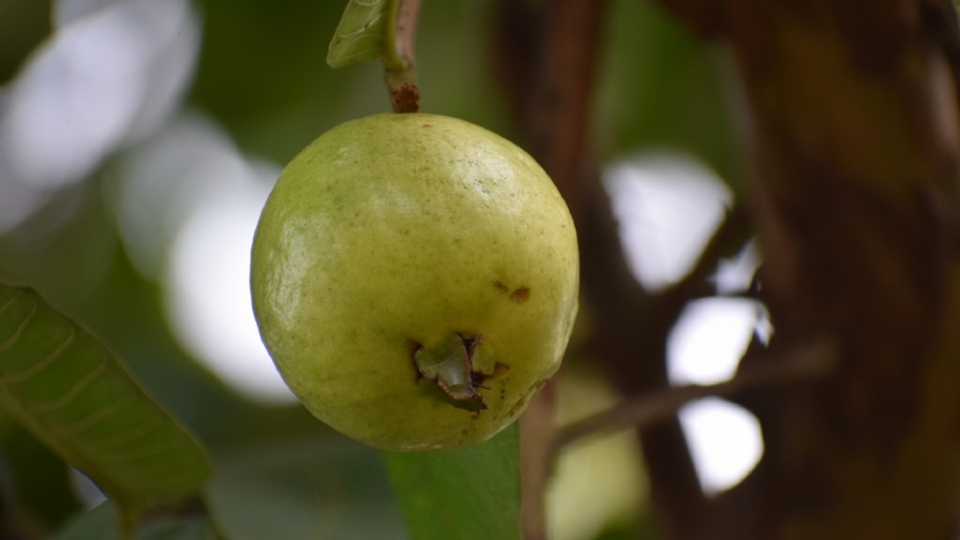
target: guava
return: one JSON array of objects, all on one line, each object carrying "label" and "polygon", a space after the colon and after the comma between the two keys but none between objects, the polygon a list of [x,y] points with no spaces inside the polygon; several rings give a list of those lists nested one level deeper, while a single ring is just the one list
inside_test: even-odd
[{"label": "guava", "polygon": [[251,283],[255,313],[263,340],[285,381],[314,416],[347,436],[385,450],[423,450],[462,447],[485,441],[513,422],[560,365],[577,312],[579,267],[576,234],[569,211],[549,177],[529,155],[502,137],[468,122],[444,116],[408,113],[374,115],[337,126],[310,144],[284,169],[263,210],[253,243]]}]

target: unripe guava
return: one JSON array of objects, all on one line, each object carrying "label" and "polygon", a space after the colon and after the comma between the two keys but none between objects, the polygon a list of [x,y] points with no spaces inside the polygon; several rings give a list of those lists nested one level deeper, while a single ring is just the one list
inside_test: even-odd
[{"label": "unripe guava", "polygon": [[514,421],[559,366],[578,310],[578,250],[572,217],[550,178],[529,155],[505,139],[465,121],[428,114],[381,114],[341,124],[315,140],[284,169],[265,206],[255,236],[252,255],[252,289],[255,312],[264,342],[287,384],[317,418],[350,437],[385,450],[418,450],[461,447],[485,441]]}]

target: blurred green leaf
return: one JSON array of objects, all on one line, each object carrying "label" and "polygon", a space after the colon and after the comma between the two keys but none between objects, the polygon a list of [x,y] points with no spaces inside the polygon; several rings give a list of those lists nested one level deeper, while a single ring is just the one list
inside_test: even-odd
[{"label": "blurred green leaf", "polygon": [[328,50],[327,63],[333,68],[341,67],[361,60],[380,58],[387,68],[395,70],[407,68],[407,62],[397,54],[394,38],[396,13],[400,0],[350,0],[345,9]]},{"label": "blurred green leaf", "polygon": [[344,3],[331,1],[196,0],[204,15],[203,45],[196,82],[191,93],[191,102],[210,113],[228,129],[240,148],[249,155],[270,159],[282,164],[287,162],[312,140],[332,126],[353,118],[390,109],[382,80],[382,68],[371,62],[351,65],[336,72],[326,65],[327,47],[341,17]]},{"label": "blurred green leaf", "polygon": [[391,480],[400,502],[411,539],[416,540],[520,540],[520,505],[521,495],[518,426],[514,424],[492,439],[477,446],[455,451],[411,452],[383,452]]},{"label": "blurred green leaf", "polygon": [[[221,538],[207,516],[191,515],[180,517],[162,517],[150,522],[137,530],[133,540],[216,540]],[[117,540],[117,517],[115,509],[109,502],[104,502],[92,510],[80,515],[72,520],[56,535],[50,540]]]},{"label": "blurred green leaf", "polygon": [[614,145],[606,150],[614,155],[652,149],[689,153],[701,159],[724,179],[737,195],[742,195],[746,188],[747,170],[744,166],[743,142],[732,115],[726,69],[731,68],[718,47],[700,38],[658,2],[618,2],[611,5],[612,11],[606,39],[608,51],[597,89],[598,133],[609,133],[615,138]]},{"label": "blurred green leaf", "polygon": [[194,515],[185,517],[165,517],[149,523],[140,528],[135,535],[135,540],[218,540],[222,538],[218,533],[208,517],[201,515]]},{"label": "blurred green leaf", "polygon": [[64,528],[55,535],[52,540],[113,540],[117,538],[117,518],[115,508],[108,502],[104,502],[95,508],[71,519]]},{"label": "blurred green leaf", "polygon": [[0,406],[56,454],[88,475],[119,506],[125,525],[132,525],[144,509],[154,504],[168,503],[197,492],[210,474],[210,464],[197,443],[170,417],[151,400],[112,355],[94,338],[76,324],[62,316],[31,289],[15,288],[0,284]]},{"label": "blurred green leaf", "polygon": [[325,540],[402,540],[406,538],[401,517],[377,451],[338,435],[277,443],[264,443],[220,457],[216,474],[207,489],[208,505],[225,535],[232,540],[301,540],[307,538],[321,538]]},{"label": "blurred green leaf", "polygon": [[51,15],[52,2],[15,0],[0,0],[0,86],[6,84],[21,66],[24,59],[51,31],[52,13]]},{"label": "blurred green leaf", "polygon": [[81,508],[71,481],[71,470],[55,455],[33,437],[20,425],[0,410],[0,494],[3,513],[0,517],[0,538],[4,538],[4,522],[12,521],[8,513],[23,512],[49,529],[58,527]]}]

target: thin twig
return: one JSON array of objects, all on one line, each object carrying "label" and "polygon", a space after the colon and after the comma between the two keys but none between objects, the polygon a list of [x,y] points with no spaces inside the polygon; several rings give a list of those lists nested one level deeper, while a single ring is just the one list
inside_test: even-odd
[{"label": "thin twig", "polygon": [[556,435],[553,419],[556,397],[555,378],[547,384],[531,402],[520,419],[521,439],[520,457],[521,461],[522,496],[521,507],[521,526],[524,540],[546,540],[546,518],[543,495],[552,469],[549,465],[552,461],[552,450],[551,442]]},{"label": "thin twig", "polygon": [[612,408],[567,425],[559,430],[553,442],[553,456],[557,454],[560,449],[574,441],[593,434],[630,428],[644,429],[673,417],[681,407],[692,400],[713,396],[729,396],[749,388],[758,388],[777,384],[794,383],[823,377],[835,369],[838,355],[833,346],[827,343],[814,343],[781,358],[771,358],[765,365],[744,370],[731,380],[713,385],[691,385],[673,388],[637,399],[626,401]]}]

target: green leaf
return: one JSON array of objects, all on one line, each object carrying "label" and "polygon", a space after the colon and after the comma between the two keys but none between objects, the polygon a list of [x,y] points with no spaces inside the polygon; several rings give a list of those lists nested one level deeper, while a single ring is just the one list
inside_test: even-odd
[{"label": "green leaf", "polygon": [[383,452],[389,475],[400,502],[411,540],[520,540],[520,503],[521,497],[518,428],[515,424],[492,439],[474,447],[453,451],[415,452]]},{"label": "green leaf", "polygon": [[[207,516],[191,515],[189,516],[179,516],[161,517],[146,524],[137,530],[133,540],[216,540],[221,538]],[[117,524],[117,516],[114,506],[105,501],[95,508],[74,518],[51,539],[54,540],[114,540],[118,539]]]},{"label": "green leaf", "polygon": [[113,540],[117,538],[117,518],[115,508],[108,502],[103,502],[95,508],[77,516],[70,520],[51,540]]},{"label": "green leaf", "polygon": [[63,461],[42,444],[17,422],[0,410],[0,452],[3,474],[0,478],[0,485],[4,493],[16,494],[15,498],[2,496],[4,513],[0,521],[0,538],[4,538],[4,518],[8,524],[13,524],[12,513],[30,516],[46,526],[58,526],[81,509],[72,480],[70,468],[63,465]]},{"label": "green leaf", "polygon": [[91,478],[118,507],[125,528],[131,528],[143,511],[151,506],[176,503],[200,490],[211,472],[209,461],[197,443],[165,412],[148,397],[117,360],[93,337],[73,322],[60,314],[31,289],[10,287],[0,283],[0,406],[51,450]]},{"label": "green leaf", "polygon": [[208,486],[206,499],[212,514],[226,536],[232,540],[298,540],[317,538],[328,540],[405,540],[403,522],[377,450],[332,433],[327,436],[257,444],[219,457],[216,474]]},{"label": "green leaf", "polygon": [[400,0],[350,0],[344,11],[343,15],[330,44],[327,59],[328,65],[335,68],[344,66],[361,60],[380,58],[388,69],[401,70],[407,68],[407,62],[397,54],[395,40],[396,15]]}]

